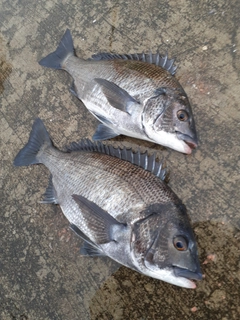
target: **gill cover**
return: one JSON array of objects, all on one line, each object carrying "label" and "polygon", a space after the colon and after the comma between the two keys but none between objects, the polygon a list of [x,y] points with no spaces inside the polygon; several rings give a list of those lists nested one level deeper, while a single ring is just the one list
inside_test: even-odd
[{"label": "gill cover", "polygon": [[181,89],[159,88],[154,92],[152,97],[146,100],[142,119],[142,123],[146,134],[150,139],[155,139],[156,141],[157,134],[166,133],[166,140],[167,138],[167,134],[170,134],[188,145],[191,149],[197,147],[198,142],[196,130],[192,112],[190,104],[186,94],[182,88]]},{"label": "gill cover", "polygon": [[172,270],[174,275],[192,279],[200,280],[202,276],[199,263],[196,243],[193,232],[190,225],[186,211],[185,206],[180,204],[167,203],[169,204],[154,204],[149,206],[143,213],[143,218],[139,220],[134,224],[131,244],[132,254],[136,263],[138,263],[141,270],[145,268],[157,274],[162,269]]}]

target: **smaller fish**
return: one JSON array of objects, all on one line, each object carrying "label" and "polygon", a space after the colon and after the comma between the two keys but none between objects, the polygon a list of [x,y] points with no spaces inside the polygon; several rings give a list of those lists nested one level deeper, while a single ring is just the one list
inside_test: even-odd
[{"label": "smaller fish", "polygon": [[195,239],[185,207],[176,195],[164,181],[166,173],[161,164],[155,160],[155,156],[149,156],[145,153],[134,153],[127,149],[114,148],[103,144],[99,142],[95,143],[85,139],[79,143],[72,143],[67,152],[63,152],[55,148],[44,125],[38,118],[33,125],[29,140],[25,147],[19,152],[14,161],[14,166],[21,166],[42,163],[50,170],[51,174],[49,185],[45,193],[43,202],[59,204],[64,214],[70,223],[73,230],[85,241],[81,253],[85,255],[96,256],[107,256],[121,264],[148,276],[187,288],[195,288],[196,286],[192,279],[198,280],[202,278]]},{"label": "smaller fish", "polygon": [[106,140],[122,134],[128,136],[153,142],[187,154],[191,153],[193,148],[197,148],[198,142],[197,135],[190,103],[186,94],[182,87],[175,77],[176,67],[173,59],[168,59],[167,55],[161,56],[158,52],[154,54],[124,54],[100,53],[87,60],[82,59],[75,56],[71,33],[67,29],[56,51],[41,60],[39,64],[46,67],[66,70],[73,78],[74,82],[70,91],[83,102],[89,111],[101,122],[93,136],[93,140]]}]

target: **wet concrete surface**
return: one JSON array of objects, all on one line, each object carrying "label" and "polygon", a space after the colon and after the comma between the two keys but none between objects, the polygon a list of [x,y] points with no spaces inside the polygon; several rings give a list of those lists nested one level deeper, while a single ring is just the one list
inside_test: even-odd
[{"label": "wet concrete surface", "polygon": [[[239,101],[240,47],[239,2],[231,0],[201,1],[113,1],[72,1],[68,3],[57,0],[37,2],[0,0],[0,185],[1,250],[0,259],[0,319],[6,320],[45,319],[220,319],[239,319],[240,309],[240,207],[239,194],[240,172],[240,110]],[[111,141],[116,145],[145,149],[156,151],[159,158],[165,158],[170,172],[170,185],[186,205],[197,236],[201,263],[205,278],[197,284],[197,290],[183,289],[139,274],[123,267],[106,258],[84,258],[79,255],[80,240],[69,230],[68,223],[58,206],[39,204],[48,182],[49,172],[42,166],[14,168],[12,164],[15,155],[26,142],[33,122],[37,116],[43,119],[57,147],[62,148],[68,143],[84,137],[91,137],[95,130],[97,122],[86,109],[83,104],[69,93],[71,78],[65,72],[41,68],[36,61],[55,49],[66,28],[71,29],[77,54],[85,59],[100,51],[113,51],[119,53],[134,53],[150,49],[154,51],[160,46],[161,52],[167,49],[171,56],[176,56],[179,66],[177,76],[191,100],[200,142],[200,147],[189,156],[146,142],[121,136]]]}]

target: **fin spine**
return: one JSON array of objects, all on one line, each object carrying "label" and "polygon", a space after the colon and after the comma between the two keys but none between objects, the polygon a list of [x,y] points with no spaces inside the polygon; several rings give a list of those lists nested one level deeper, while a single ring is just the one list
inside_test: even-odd
[{"label": "fin spine", "polygon": [[137,152],[133,152],[131,148],[127,149],[125,146],[122,150],[120,147],[115,148],[111,145],[106,145],[99,141],[94,142],[88,139],[84,139],[79,142],[74,142],[70,144],[67,148],[68,152],[76,151],[80,151],[97,152],[109,155],[127,161],[144,169],[144,170],[152,172],[156,176],[160,178],[163,182],[165,179],[167,174],[167,170],[163,166],[163,162],[156,161],[156,157],[154,155],[150,156],[146,153],[141,153],[139,149]]},{"label": "fin spine", "polygon": [[172,59],[168,58],[168,54],[163,55],[159,53],[159,49],[154,55],[150,50],[149,53],[145,53],[125,54],[119,54],[104,52],[93,55],[92,56],[89,60],[94,60],[98,61],[103,60],[115,60],[119,59],[124,60],[133,60],[145,62],[161,67],[168,71],[173,75],[176,73],[177,66],[174,65],[175,59]]}]

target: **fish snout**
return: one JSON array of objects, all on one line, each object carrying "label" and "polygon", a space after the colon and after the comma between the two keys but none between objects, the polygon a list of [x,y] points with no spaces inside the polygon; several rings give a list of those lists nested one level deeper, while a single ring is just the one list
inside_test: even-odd
[{"label": "fish snout", "polygon": [[177,137],[180,140],[182,140],[192,149],[198,148],[197,147],[199,143],[197,136],[197,134],[196,133],[191,135],[191,136],[187,134],[184,134],[180,132],[176,131]]},{"label": "fish snout", "polygon": [[202,280],[203,276],[201,272],[200,267],[197,268],[195,272],[191,271],[187,269],[182,268],[175,266],[174,267],[174,273],[176,277],[182,277],[193,280]]}]

